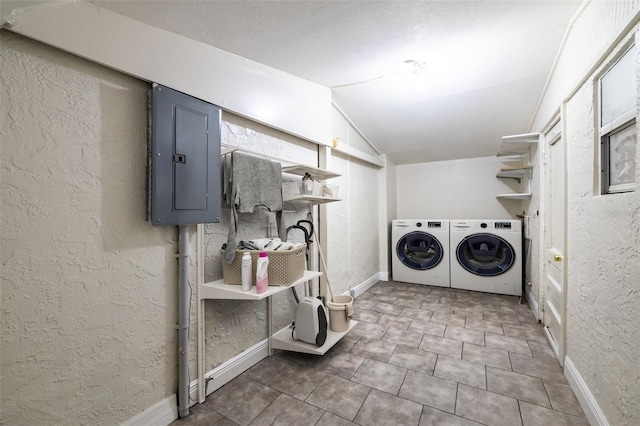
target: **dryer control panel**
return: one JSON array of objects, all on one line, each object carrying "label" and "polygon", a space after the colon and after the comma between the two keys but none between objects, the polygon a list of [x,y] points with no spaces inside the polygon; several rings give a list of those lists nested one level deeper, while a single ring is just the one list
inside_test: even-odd
[{"label": "dryer control panel", "polygon": [[495,229],[511,229],[512,227],[512,226],[511,222],[495,222]]}]

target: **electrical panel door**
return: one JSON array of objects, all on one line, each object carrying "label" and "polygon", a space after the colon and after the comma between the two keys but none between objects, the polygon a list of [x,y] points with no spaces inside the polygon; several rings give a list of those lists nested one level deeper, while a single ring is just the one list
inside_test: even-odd
[{"label": "electrical panel door", "polygon": [[182,225],[219,222],[221,203],[220,164],[220,121],[221,113],[219,107],[160,85],[154,84],[151,91],[150,114],[149,181],[150,185],[149,216],[153,226],[174,225]]}]

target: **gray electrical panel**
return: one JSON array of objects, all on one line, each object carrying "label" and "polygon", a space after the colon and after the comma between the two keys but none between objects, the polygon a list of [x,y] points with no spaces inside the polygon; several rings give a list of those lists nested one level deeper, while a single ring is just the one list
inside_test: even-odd
[{"label": "gray electrical panel", "polygon": [[148,218],[154,226],[198,224],[220,222],[221,197],[220,149],[221,135],[220,128],[221,112],[219,107],[157,84],[153,84],[150,97],[149,153],[148,151],[149,187]]}]

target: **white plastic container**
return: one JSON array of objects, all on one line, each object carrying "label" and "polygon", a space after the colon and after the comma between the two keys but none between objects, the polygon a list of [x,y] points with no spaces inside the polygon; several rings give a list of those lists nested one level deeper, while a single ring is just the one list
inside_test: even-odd
[{"label": "white plastic container", "polygon": [[266,252],[262,251],[259,256],[257,260],[256,271],[256,289],[258,294],[264,293],[267,289],[268,283],[268,268],[269,260]]},{"label": "white plastic container", "polygon": [[251,256],[249,252],[244,252],[242,259],[241,279],[242,281],[242,291],[250,291],[252,287],[252,260]]}]

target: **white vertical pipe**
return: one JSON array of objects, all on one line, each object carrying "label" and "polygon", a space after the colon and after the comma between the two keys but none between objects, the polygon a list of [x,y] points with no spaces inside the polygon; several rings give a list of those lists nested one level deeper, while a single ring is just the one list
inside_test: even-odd
[{"label": "white vertical pipe", "polygon": [[180,418],[185,417],[189,414],[189,364],[188,360],[189,320],[189,251],[189,239],[188,226],[179,226],[179,271],[178,294],[178,413]]},{"label": "white vertical pipe", "polygon": [[204,224],[197,224],[196,240],[197,262],[197,290],[198,297],[195,299],[198,300],[197,313],[197,359],[198,381],[198,399],[199,403],[203,403],[206,398],[206,382],[204,378],[205,355],[204,350],[204,323],[205,301],[199,297],[200,287],[204,282]]}]

